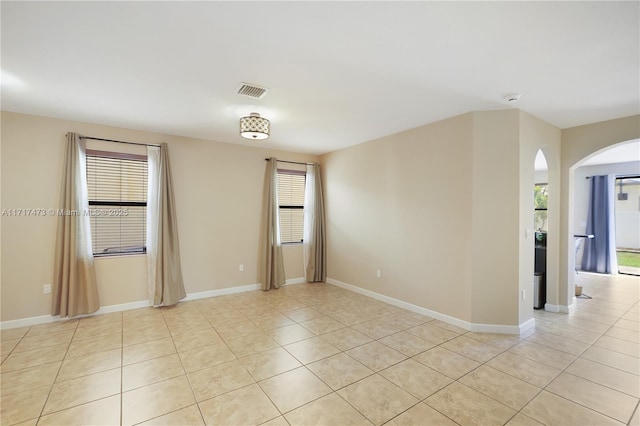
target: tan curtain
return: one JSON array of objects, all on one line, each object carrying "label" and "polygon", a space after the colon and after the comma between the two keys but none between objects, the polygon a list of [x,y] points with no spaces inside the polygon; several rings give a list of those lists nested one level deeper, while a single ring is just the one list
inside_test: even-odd
[{"label": "tan curtain", "polygon": [[304,208],[304,231],[303,244],[305,277],[307,282],[324,282],[326,278],[326,230],[323,197],[322,184],[320,174],[320,168],[318,164],[307,165]]},{"label": "tan curtain", "polygon": [[63,317],[72,317],[82,314],[89,314],[95,312],[100,308],[93,259],[91,238],[86,171],[86,154],[85,143],[78,134],[68,132],[65,163],[58,218],[52,297],[52,315],[59,315]]},{"label": "tan curtain", "polygon": [[263,239],[262,254],[261,264],[263,269],[262,278],[262,290],[268,290],[274,288],[278,288],[285,283],[285,277],[280,236],[279,211],[277,184],[277,158],[270,158],[267,164],[265,179],[263,206]]},{"label": "tan curtain", "polygon": [[179,247],[177,221],[171,173],[167,150],[167,144],[163,143],[160,147],[154,146],[148,146],[148,184],[147,207],[147,263],[149,292],[150,302],[155,306],[167,306],[176,304],[186,296],[181,269]]}]

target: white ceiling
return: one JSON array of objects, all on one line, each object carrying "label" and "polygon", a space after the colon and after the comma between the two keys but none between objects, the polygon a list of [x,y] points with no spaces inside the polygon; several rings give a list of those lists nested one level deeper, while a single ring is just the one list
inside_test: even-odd
[{"label": "white ceiling", "polygon": [[[517,107],[561,128],[639,114],[640,2],[167,2],[1,2],[1,109],[5,110],[185,136],[320,154],[474,110],[513,108],[501,99],[510,92],[523,93]],[[238,118],[255,110],[272,121],[272,136],[268,141],[246,142],[238,136]],[[234,93],[240,81],[263,85],[271,89],[265,97],[257,101]]]}]

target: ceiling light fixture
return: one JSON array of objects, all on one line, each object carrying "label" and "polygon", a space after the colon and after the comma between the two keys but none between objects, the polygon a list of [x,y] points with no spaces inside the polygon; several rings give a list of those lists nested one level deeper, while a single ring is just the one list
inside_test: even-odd
[{"label": "ceiling light fixture", "polygon": [[268,119],[260,117],[260,114],[254,112],[247,116],[240,118],[240,135],[244,138],[252,140],[263,140],[269,138],[270,134],[270,122]]}]

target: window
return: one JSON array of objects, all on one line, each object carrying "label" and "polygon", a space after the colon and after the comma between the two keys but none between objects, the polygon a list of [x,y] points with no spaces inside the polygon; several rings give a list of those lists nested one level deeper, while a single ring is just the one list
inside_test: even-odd
[{"label": "window", "polygon": [[101,151],[87,150],[87,173],[88,193],[93,252],[96,256],[146,253],[147,165],[147,156]]},{"label": "window", "polygon": [[535,184],[534,189],[534,203],[535,211],[534,222],[534,226],[536,230],[547,231],[548,229],[547,217],[548,199],[548,184],[544,183],[545,184]]},{"label": "window", "polygon": [[306,174],[304,171],[288,170],[278,170],[278,196],[280,219],[280,230],[281,240],[282,244],[300,243],[303,239],[304,209],[304,199]]}]

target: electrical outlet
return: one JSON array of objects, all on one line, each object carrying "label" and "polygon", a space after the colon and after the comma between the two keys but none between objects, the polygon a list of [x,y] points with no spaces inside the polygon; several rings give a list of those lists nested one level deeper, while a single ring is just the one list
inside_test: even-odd
[{"label": "electrical outlet", "polygon": [[378,269],[376,272],[377,279],[378,278],[382,277],[381,276],[381,270]]},{"label": "electrical outlet", "polygon": [[43,292],[46,294],[50,294],[51,292],[51,284],[45,284],[43,287]]},{"label": "electrical outlet", "polygon": [[244,272],[244,266],[245,265],[241,264],[239,266],[239,272]]}]

